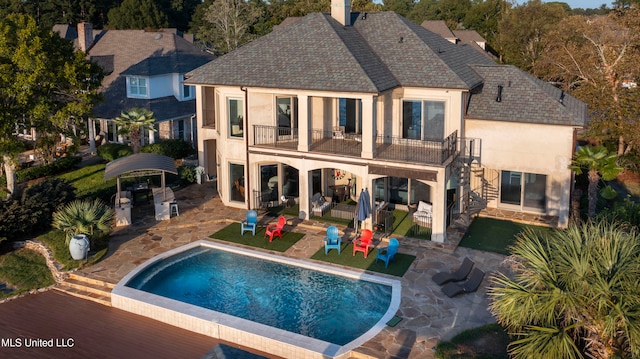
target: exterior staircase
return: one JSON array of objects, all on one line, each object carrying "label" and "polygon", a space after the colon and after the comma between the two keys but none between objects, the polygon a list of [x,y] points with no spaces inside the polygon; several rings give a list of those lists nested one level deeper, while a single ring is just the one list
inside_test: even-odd
[{"label": "exterior staircase", "polygon": [[54,289],[74,296],[99,303],[107,306],[111,306],[111,291],[115,286],[114,284],[103,281],[90,278],[74,273],[70,273],[68,277],[54,286]]}]

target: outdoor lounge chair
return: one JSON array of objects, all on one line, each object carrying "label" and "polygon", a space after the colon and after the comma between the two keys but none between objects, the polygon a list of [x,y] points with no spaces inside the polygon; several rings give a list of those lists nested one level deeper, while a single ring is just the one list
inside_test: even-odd
[{"label": "outdoor lounge chair", "polygon": [[257,212],[254,210],[249,210],[246,214],[246,219],[241,221],[241,235],[243,235],[245,231],[251,231],[254,236],[255,236],[256,226],[257,228]]},{"label": "outdoor lounge chair", "polygon": [[282,231],[286,223],[286,220],[284,216],[280,216],[277,223],[268,224],[265,230],[265,237],[269,236],[270,239],[269,242],[272,242],[274,236],[276,236],[280,238],[282,238]]},{"label": "outdoor lounge chair", "polygon": [[435,283],[439,285],[443,285],[449,282],[455,282],[464,280],[469,274],[474,266],[474,262],[469,259],[466,256],[462,264],[456,271],[452,272],[440,272],[435,274],[432,278]]},{"label": "outdoor lounge chair", "polygon": [[475,292],[479,287],[483,280],[485,273],[478,268],[474,268],[466,282],[460,284],[452,282],[448,283],[441,288],[442,292],[450,298],[462,293],[468,293]]},{"label": "outdoor lounge chair", "polygon": [[353,256],[358,251],[363,252],[365,258],[367,258],[369,247],[372,246],[372,239],[373,235],[372,231],[368,229],[364,229],[361,234],[359,238],[353,241]]},{"label": "outdoor lounge chair", "polygon": [[328,249],[337,249],[339,254],[341,253],[341,249],[342,239],[339,235],[339,231],[337,227],[333,226],[327,227],[326,235],[324,239],[325,254],[328,254]]},{"label": "outdoor lounge chair", "polygon": [[390,260],[393,260],[397,252],[399,245],[399,241],[395,238],[391,238],[388,247],[377,248],[377,254],[375,262],[377,262],[379,259],[385,262],[385,268],[387,268]]}]

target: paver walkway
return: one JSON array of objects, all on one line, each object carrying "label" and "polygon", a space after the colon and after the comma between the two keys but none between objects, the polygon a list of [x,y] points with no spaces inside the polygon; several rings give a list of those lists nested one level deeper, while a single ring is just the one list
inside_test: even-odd
[{"label": "paver walkway", "polygon": [[[416,260],[401,280],[402,284],[402,299],[398,315],[404,319],[396,326],[385,328],[374,338],[356,350],[360,354],[355,357],[386,358],[434,358],[433,348],[439,340],[448,339],[463,330],[495,322],[487,309],[487,302],[485,287],[488,277],[477,292],[453,298],[446,297],[430,277],[438,271],[447,271],[459,266],[465,256],[473,260],[477,266],[489,275],[492,271],[503,270],[504,256],[496,254],[460,248],[454,250],[440,249],[426,241],[422,241],[400,238],[400,252],[416,255]],[[216,194],[215,181],[193,186],[175,192],[181,215],[158,223],[153,217],[151,205],[134,206],[132,217],[133,225],[114,230],[107,257],[96,265],[82,269],[82,274],[99,279],[115,283],[141,263],[163,252],[200,239],[208,239],[209,235],[224,227],[232,221],[239,221],[244,218],[246,210],[229,208],[222,205]],[[308,259],[321,247],[327,224],[319,222],[290,219],[289,223],[294,231],[306,233],[304,237],[283,255],[292,257]],[[262,218],[262,226],[274,218]],[[345,236],[347,240],[353,233],[346,231]]]}]

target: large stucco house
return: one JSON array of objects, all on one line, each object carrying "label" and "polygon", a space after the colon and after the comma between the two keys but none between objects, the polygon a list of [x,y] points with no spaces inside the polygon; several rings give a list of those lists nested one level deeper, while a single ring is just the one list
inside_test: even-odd
[{"label": "large stucco house", "polygon": [[157,122],[155,126],[157,132],[144,131],[143,144],[150,143],[163,139],[178,138],[195,143],[196,128],[195,111],[195,94],[192,86],[184,84],[184,74],[212,60],[216,57],[201,50],[193,44],[192,36],[185,36],[175,29],[143,30],[94,30],[91,23],[82,22],[77,25],[77,30],[66,25],[56,25],[53,30],[62,36],[73,41],[80,50],[84,51],[91,60],[99,64],[107,73],[100,88],[105,100],[95,107],[89,128],[91,141],[97,136],[104,142],[125,142],[125,138],[117,134],[117,129],[114,119],[120,116],[122,112],[134,108],[144,108],[153,112]]},{"label": "large stucco house", "polygon": [[[576,130],[586,126],[587,105],[556,88],[511,66],[499,65],[467,44],[455,44],[392,12],[351,13],[348,0],[333,0],[331,14],[314,13],[280,26],[264,36],[187,74],[187,83],[196,87],[199,161],[210,176],[216,176],[221,200],[226,206],[256,209],[274,199],[299,203],[301,218],[313,217],[318,193],[327,196],[338,194],[356,200],[362,188],[370,192],[372,209],[384,202],[398,209],[409,209],[421,202],[430,204],[431,240],[443,243],[452,218],[486,207],[541,214],[553,218],[558,227],[567,225],[572,174],[568,167],[572,156]],[[363,225],[371,227],[377,219],[371,218]]]}]

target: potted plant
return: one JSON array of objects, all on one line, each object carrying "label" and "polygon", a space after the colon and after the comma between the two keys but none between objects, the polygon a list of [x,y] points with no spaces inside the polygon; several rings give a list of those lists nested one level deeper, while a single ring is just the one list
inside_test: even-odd
[{"label": "potted plant", "polygon": [[202,182],[202,177],[204,173],[205,169],[201,166],[197,166],[196,168],[195,166],[195,171],[197,184],[201,184]]},{"label": "potted plant", "polygon": [[86,259],[89,249],[89,241],[87,236],[93,235],[97,231],[101,231],[105,232],[110,230],[113,222],[114,215],[114,211],[107,206],[99,199],[93,200],[75,200],[66,205],[54,213],[53,218],[53,227],[65,232],[66,236],[66,243],[69,247],[70,253],[74,260]]}]

